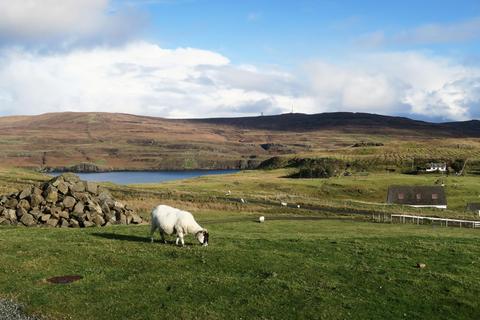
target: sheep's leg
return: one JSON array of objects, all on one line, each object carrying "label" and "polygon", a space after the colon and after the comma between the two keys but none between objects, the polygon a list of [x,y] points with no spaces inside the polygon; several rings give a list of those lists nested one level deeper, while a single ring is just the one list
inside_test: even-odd
[{"label": "sheep's leg", "polygon": [[182,247],[186,246],[184,244],[184,240],[183,233],[178,233],[177,235],[176,244],[177,246],[180,240]]},{"label": "sheep's leg", "polygon": [[163,230],[159,230],[160,235],[161,237],[161,241],[165,244],[167,243],[165,239],[165,232],[164,234]]},{"label": "sheep's leg", "polygon": [[154,232],[156,231],[157,227],[152,224],[151,229],[150,235],[151,239],[151,243],[155,242],[154,241]]}]

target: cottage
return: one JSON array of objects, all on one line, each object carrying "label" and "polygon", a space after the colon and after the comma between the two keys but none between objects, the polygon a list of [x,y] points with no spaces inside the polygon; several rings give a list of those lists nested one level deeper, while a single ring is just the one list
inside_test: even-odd
[{"label": "cottage", "polygon": [[427,207],[443,209],[447,209],[447,203],[444,188],[440,186],[390,186],[388,190],[387,203],[392,204],[397,204],[406,205],[419,208]]},{"label": "cottage", "polygon": [[466,210],[469,211],[474,212],[474,213],[479,215],[480,217],[480,203],[468,203],[467,206]]},{"label": "cottage", "polygon": [[447,170],[447,164],[445,163],[432,163],[434,162],[427,164],[426,168],[426,172],[446,172]]}]

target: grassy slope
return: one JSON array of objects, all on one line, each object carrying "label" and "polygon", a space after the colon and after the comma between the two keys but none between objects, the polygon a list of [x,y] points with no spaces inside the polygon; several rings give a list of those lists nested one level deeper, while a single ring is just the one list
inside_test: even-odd
[{"label": "grassy slope", "polygon": [[[211,245],[206,248],[191,246],[184,248],[145,242],[148,226],[132,227],[128,226],[81,230],[19,228],[2,230],[0,245],[0,291],[5,295],[14,297],[28,305],[28,310],[60,318],[67,315],[74,319],[157,319],[161,313],[162,318],[237,319],[241,318],[284,319],[298,318],[353,319],[415,318],[458,319],[479,318],[480,272],[478,266],[480,262],[479,233],[474,230],[468,230],[331,221],[302,222],[272,221],[262,224],[247,221],[208,225],[212,235]],[[81,274],[85,279],[69,285],[54,285],[44,282],[45,278],[66,274]],[[427,269],[415,269],[416,262],[427,263]],[[208,217],[208,213],[198,213],[200,221]]]},{"label": "grassy slope", "polygon": [[[326,205],[336,207],[357,207],[375,208],[381,210],[393,210],[449,216],[461,216],[467,218],[474,218],[471,214],[463,212],[467,202],[479,201],[480,193],[478,186],[479,177],[473,176],[460,177],[452,176],[444,176],[436,174],[428,175],[409,175],[381,173],[377,173],[366,176],[355,176],[326,179],[294,179],[284,178],[290,170],[272,170],[270,171],[246,171],[231,175],[201,177],[196,179],[139,186],[133,186],[140,189],[161,192],[171,192],[189,194],[198,198],[209,198],[214,202],[214,196],[224,198],[226,190],[231,190],[232,196],[238,198],[267,200],[278,204],[282,201],[294,204],[299,203],[303,205]],[[446,187],[449,211],[402,208],[398,207],[392,209],[384,207],[388,186],[393,184],[422,185],[432,185],[439,181],[443,181]]]},{"label": "grassy slope", "polygon": [[[84,230],[70,229],[2,228],[0,235],[0,296],[12,297],[28,306],[28,310],[57,318],[88,319],[158,319],[159,314],[166,317],[219,319],[234,318],[289,318],[360,319],[411,318],[460,319],[480,317],[478,296],[480,292],[480,249],[478,245],[480,234],[476,230],[329,220],[311,221],[271,221],[269,215],[288,214],[321,215],[325,212],[263,206],[250,203],[243,205],[223,200],[224,192],[230,189],[233,197],[320,204],[326,201],[333,207],[361,206],[363,202],[375,202],[384,200],[384,190],[389,183],[432,183],[438,176],[375,175],[324,180],[297,180],[281,178],[288,172],[284,170],[244,172],[232,175],[205,177],[156,185],[110,186],[117,196],[139,210],[146,216],[153,205],[164,202],[192,210],[197,218],[212,234],[211,245],[206,248],[191,245],[185,248],[148,242],[148,226],[119,226]],[[450,204],[461,209],[464,193],[476,198],[477,177],[451,177],[446,180]],[[1,190],[13,190],[28,182],[46,180],[45,176],[21,170],[0,170]],[[45,282],[46,278],[66,274],[81,274],[85,279],[69,285],[53,285]],[[265,224],[254,223],[253,218],[261,214],[268,216]],[[422,270],[414,268],[417,262],[427,263],[427,268]],[[423,214],[440,214],[440,211],[416,210]],[[458,211],[448,211],[448,215],[463,215]]]}]

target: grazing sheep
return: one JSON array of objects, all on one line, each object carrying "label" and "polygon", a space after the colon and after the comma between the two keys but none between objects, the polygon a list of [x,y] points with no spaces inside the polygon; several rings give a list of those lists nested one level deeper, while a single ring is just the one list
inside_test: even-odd
[{"label": "grazing sheep", "polygon": [[259,218],[259,222],[262,223],[265,221],[265,217],[264,216],[260,216]]},{"label": "grazing sheep", "polygon": [[201,227],[195,220],[193,216],[190,212],[184,211],[165,205],[160,205],[152,210],[151,225],[151,242],[153,242],[153,238],[154,232],[158,229],[162,240],[165,244],[165,234],[169,235],[173,234],[177,235],[176,244],[177,246],[180,240],[182,246],[184,246],[184,236],[190,234],[194,234],[198,241],[204,246],[208,245],[209,234],[207,230]]},{"label": "grazing sheep", "polygon": [[285,202],[281,202],[281,206],[287,207],[287,203]]},{"label": "grazing sheep", "polygon": [[246,203],[246,201],[242,198],[240,199],[241,203]]},{"label": "grazing sheep", "polygon": [[300,205],[297,205],[297,208],[300,208]]}]

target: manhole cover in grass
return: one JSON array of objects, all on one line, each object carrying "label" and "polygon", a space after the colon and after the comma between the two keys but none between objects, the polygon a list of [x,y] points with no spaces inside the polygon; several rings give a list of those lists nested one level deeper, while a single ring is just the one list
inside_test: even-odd
[{"label": "manhole cover in grass", "polygon": [[83,278],[82,276],[78,275],[67,275],[65,276],[60,276],[54,277],[47,279],[48,282],[56,284],[66,284],[71,283],[75,281],[77,281]]}]

